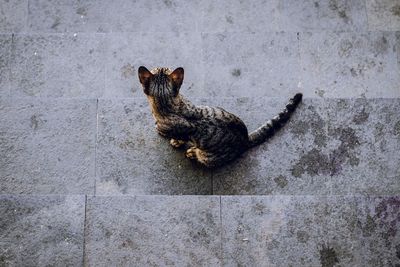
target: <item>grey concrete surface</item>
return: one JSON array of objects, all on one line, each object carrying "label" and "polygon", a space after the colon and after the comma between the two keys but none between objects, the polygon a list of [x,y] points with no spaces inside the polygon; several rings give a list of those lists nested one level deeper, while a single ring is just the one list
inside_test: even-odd
[{"label": "grey concrete surface", "polygon": [[[400,5],[398,0],[282,0],[228,1],[160,0],[156,1],[94,0],[2,0],[0,4],[0,266],[95,266],[170,265],[223,266],[400,266],[400,168]],[[137,69],[141,64],[151,68],[157,66],[184,67],[186,75],[181,92],[195,103],[222,107],[239,115],[252,130],[278,113],[294,92],[304,92],[305,99],[289,123],[268,142],[250,151],[229,166],[213,171],[205,171],[184,158],[184,151],[172,149],[167,141],[156,135],[152,118],[137,78]],[[236,196],[190,196],[211,194]]]},{"label": "grey concrete surface", "polygon": [[46,265],[89,266],[163,266],[167,265],[228,266],[393,266],[400,263],[399,248],[400,236],[399,232],[400,200],[398,196],[363,197],[359,196],[173,196],[91,196],[85,201],[85,196],[34,196],[0,195],[0,231],[0,263],[4,266],[42,266]]},{"label": "grey concrete surface", "polygon": [[75,33],[80,32],[105,32],[109,31],[110,24],[108,19],[105,15],[106,11],[105,3],[110,1],[103,1],[89,0],[85,1],[73,0],[58,0],[49,2],[45,0],[29,0],[29,7],[28,26],[29,32],[46,32],[50,33],[61,32],[71,32]]},{"label": "grey concrete surface", "polygon": [[394,32],[370,32],[366,33],[338,32],[323,32],[319,33],[305,33],[300,35],[300,46],[301,62],[303,71],[302,76],[302,86],[309,96],[316,95],[323,97],[336,97],[340,96],[349,97],[399,97],[400,71],[397,59],[397,52],[399,43],[395,36]]},{"label": "grey concrete surface", "polygon": [[0,1],[0,33],[20,32],[24,32],[27,28],[28,12],[28,0],[16,0],[12,1]]},{"label": "grey concrete surface", "polygon": [[5,98],[0,100],[0,194],[90,194],[94,192],[95,157],[96,121],[96,100],[78,100],[56,99],[49,100],[39,99],[28,100]]},{"label": "grey concrete surface", "polygon": [[[333,99],[317,100],[305,99],[288,124],[269,141],[255,148],[243,155],[241,159],[228,166],[213,172],[214,194],[299,194],[322,195],[379,194],[398,195],[400,191],[400,174],[399,170],[400,159],[398,151],[400,147],[398,131],[400,123],[400,103],[398,99],[376,99],[372,100],[362,99],[351,100],[347,99]],[[252,121],[249,127],[252,131],[264,121],[278,113],[284,105],[285,99],[255,99],[239,104],[236,99],[229,104],[224,100],[226,109],[234,112],[243,118],[244,122]],[[263,105],[263,113],[259,113],[259,107]]]},{"label": "grey concrete surface", "polygon": [[400,30],[400,3],[396,0],[366,0],[366,4],[368,17],[368,22],[369,30],[381,30],[385,31],[390,30],[396,31]]},{"label": "grey concrete surface", "polygon": [[87,34],[83,35],[79,34],[22,35],[14,35],[12,47],[11,78],[11,95],[15,97],[68,97],[95,98],[101,96],[104,90],[105,65],[105,37],[101,34]]},{"label": "grey concrete surface", "polygon": [[221,254],[220,233],[221,229],[220,218],[220,198],[215,196],[149,196],[123,197],[102,197],[96,196],[88,199],[87,213],[86,250],[85,261],[87,266],[127,266],[131,265],[140,266],[219,266]]},{"label": "grey concrete surface", "polygon": [[183,150],[172,148],[167,140],[159,136],[155,130],[155,125],[146,98],[132,100],[128,99],[122,100],[99,100],[98,126],[97,171],[96,193],[101,194],[171,194],[175,195],[188,194],[212,194],[211,172],[201,168],[185,158]]},{"label": "grey concrete surface", "polygon": [[362,0],[347,0],[317,1],[306,0],[296,1],[286,0],[262,1],[253,1],[249,2],[245,1],[236,0],[234,1],[204,1],[204,13],[202,27],[202,31],[209,32],[254,32],[277,31],[296,31],[313,30],[317,31],[326,30],[367,30],[367,18],[365,8],[365,2]]},{"label": "grey concrete surface", "polygon": [[399,196],[389,197],[384,197],[369,197],[359,199],[360,206],[359,213],[359,219],[357,223],[361,231],[362,238],[360,238],[362,245],[363,259],[362,266],[395,266],[400,264],[400,236],[399,232],[400,204],[400,200]]},{"label": "grey concrete surface", "polygon": [[315,1],[311,0],[302,0],[298,1],[284,0],[279,0],[279,5],[282,15],[281,29],[287,31],[331,31],[363,31],[367,30],[367,25],[368,19],[366,13],[365,4],[365,0],[332,0],[328,1],[320,0]]},{"label": "grey concrete surface", "polygon": [[[138,79],[137,70],[139,66],[143,65],[149,68],[149,69],[159,65],[167,66],[171,68],[184,67],[185,71],[186,82],[185,91],[195,95],[204,95],[202,58],[201,45],[201,39],[200,35],[188,33],[164,32],[145,32],[141,33],[115,33],[109,34],[109,47],[107,52],[106,67],[106,89],[104,94],[104,98],[122,97],[128,98],[135,97],[144,97],[143,91]],[[200,63],[197,65],[193,64],[194,60]]]},{"label": "grey concrete surface", "polygon": [[285,196],[253,197],[245,196],[222,197],[222,230],[223,266],[395,266],[400,263],[398,243],[400,239],[398,234],[400,205],[399,197],[380,197],[374,198],[364,197],[343,197],[335,196],[327,197],[299,196],[295,197]]},{"label": "grey concrete surface", "polygon": [[33,196],[11,195],[0,195],[0,266],[81,266],[83,261],[83,249],[85,206],[85,196]]},{"label": "grey concrete surface", "polygon": [[[267,34],[263,33],[228,33],[206,34],[202,34],[203,48],[204,74],[205,80],[201,96],[208,97],[231,97],[254,96],[260,97],[265,96],[292,95],[296,91],[302,90],[297,86],[301,85],[300,70],[300,56],[298,46],[297,34],[293,33],[271,32]],[[193,94],[189,92],[185,94]]]},{"label": "grey concrete surface", "polygon": [[0,97],[8,97],[10,94],[10,75],[11,51],[12,35],[10,34],[1,34],[0,37],[0,56],[1,54],[0,61]]}]

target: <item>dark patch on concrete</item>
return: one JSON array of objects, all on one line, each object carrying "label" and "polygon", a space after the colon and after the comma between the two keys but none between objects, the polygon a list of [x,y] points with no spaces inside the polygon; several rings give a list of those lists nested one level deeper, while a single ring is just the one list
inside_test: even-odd
[{"label": "dark patch on concrete", "polygon": [[352,42],[346,39],[342,41],[341,40],[339,51],[338,53],[340,57],[346,57],[350,56],[353,46]]},{"label": "dark patch on concrete", "polygon": [[327,138],[322,132],[322,131],[320,132],[316,132],[314,138],[314,144],[315,144],[320,147],[326,146],[326,142]]},{"label": "dark patch on concrete", "polygon": [[129,107],[126,105],[124,105],[124,110],[125,114],[130,114],[133,110]]},{"label": "dark patch on concrete", "polygon": [[232,73],[231,71],[232,76],[239,77],[241,74],[241,70],[239,69],[234,69],[233,71],[232,69]]},{"label": "dark patch on concrete", "polygon": [[329,3],[329,8],[333,11],[337,12],[337,13],[341,19],[342,18],[346,23],[349,19],[347,15],[345,7],[340,7],[337,1],[338,0],[330,0]]},{"label": "dark patch on concrete", "polygon": [[396,256],[399,260],[400,258],[400,243],[395,246]]},{"label": "dark patch on concrete", "polygon": [[315,148],[301,156],[299,160],[294,166],[292,170],[292,175],[296,177],[301,177],[306,171],[309,175],[314,176],[322,174],[330,174],[330,162],[328,157]]},{"label": "dark patch on concrete", "polygon": [[320,262],[322,267],[332,267],[337,263],[339,263],[339,259],[338,259],[336,251],[332,248],[327,245],[322,245],[322,249],[319,250],[320,258]]},{"label": "dark patch on concrete", "polygon": [[300,120],[302,121],[297,121],[292,125],[290,129],[291,133],[297,136],[297,137],[302,136],[304,136],[309,130],[310,126],[308,122],[304,120]]},{"label": "dark patch on concrete", "polygon": [[281,175],[275,178],[274,179],[275,183],[280,187],[283,188],[287,186],[288,182],[288,180],[283,176]]},{"label": "dark patch on concrete", "polygon": [[389,43],[385,36],[382,36],[382,38],[378,39],[374,44],[375,53],[378,54],[386,54],[389,49]]},{"label": "dark patch on concrete", "polygon": [[358,166],[360,162],[360,159],[353,155],[352,154],[349,158],[349,164],[353,167]]},{"label": "dark patch on concrete", "polygon": [[202,228],[198,231],[191,231],[190,234],[191,237],[193,242],[199,242],[209,244],[210,242],[209,234],[207,233],[206,229]]},{"label": "dark patch on concrete", "polygon": [[291,133],[300,138],[300,137],[305,136],[309,131],[314,137],[314,143],[319,147],[326,146],[326,140],[327,138],[324,131],[325,125],[325,121],[321,117],[315,110],[313,106],[309,106],[308,109],[313,114],[310,116],[306,116],[311,118],[310,119],[306,119],[294,122],[290,127]]},{"label": "dark patch on concrete", "polygon": [[381,140],[383,136],[384,128],[384,124],[383,124],[380,122],[376,123],[375,126],[374,135],[375,141]]},{"label": "dark patch on concrete", "polygon": [[358,76],[358,75],[357,71],[353,68],[351,68],[350,71],[351,75],[354,77]]},{"label": "dark patch on concrete", "polygon": [[86,16],[87,14],[87,9],[84,7],[79,7],[76,12],[78,14],[82,16]]},{"label": "dark patch on concrete", "polygon": [[394,134],[395,135],[400,136],[400,121],[397,121],[395,125],[394,126],[394,130],[393,128]]},{"label": "dark patch on concrete", "polygon": [[38,127],[38,123],[39,123],[36,115],[33,115],[33,117],[32,115],[30,119],[31,123],[31,129],[32,127],[35,131]]},{"label": "dark patch on concrete", "polygon": [[255,214],[259,215],[263,215],[265,213],[266,207],[265,205],[261,203],[259,203],[255,204],[252,208],[252,210]]},{"label": "dark patch on concrete", "polygon": [[359,125],[367,121],[369,117],[369,113],[365,112],[365,108],[363,108],[361,112],[356,114],[353,118],[353,122],[358,125]]},{"label": "dark patch on concrete", "polygon": [[163,1],[166,6],[170,8],[171,6],[172,8],[172,4],[173,4],[171,0],[165,0]]},{"label": "dark patch on concrete", "polygon": [[55,29],[60,25],[61,21],[59,17],[56,17],[55,20],[51,26],[51,29]]},{"label": "dark patch on concrete", "polygon": [[315,8],[319,8],[319,3],[318,2],[314,2],[314,4]]},{"label": "dark patch on concrete", "polygon": [[40,117],[40,115],[32,115],[30,119],[30,125],[33,130],[37,130],[40,125],[41,124],[46,121],[44,119],[43,121]]},{"label": "dark patch on concrete", "polygon": [[122,78],[123,76],[126,79],[130,78],[135,76],[135,67],[128,63],[129,64],[124,65],[121,69]]},{"label": "dark patch on concrete", "polygon": [[384,199],[377,205],[375,210],[376,212],[376,218],[381,229],[384,230],[387,237],[395,237],[397,233],[399,228],[398,223],[400,223],[400,197],[393,196],[395,197],[389,197]]},{"label": "dark patch on concrete", "polygon": [[342,169],[342,165],[348,160],[352,166],[356,166],[359,164],[359,160],[352,151],[356,147],[360,145],[359,140],[355,133],[355,130],[349,127],[345,128],[336,128],[333,133],[333,136],[338,136],[341,143],[337,149],[333,150],[329,157],[330,159],[330,172],[331,176],[338,174]]},{"label": "dark patch on concrete", "polygon": [[0,265],[1,267],[5,266],[4,267],[9,265],[9,261],[7,259],[5,255],[0,255]]},{"label": "dark patch on concrete", "polygon": [[140,148],[138,147],[143,147],[145,144],[145,140],[143,138],[139,138],[135,140],[129,139],[127,139],[119,144],[119,147],[124,150],[134,150]]},{"label": "dark patch on concrete", "polygon": [[310,237],[309,234],[305,231],[297,231],[297,240],[302,243],[307,243],[307,241],[308,241]]},{"label": "dark patch on concrete", "polygon": [[231,24],[235,23],[233,21],[233,17],[231,16],[225,16],[226,21],[230,24]]},{"label": "dark patch on concrete", "polygon": [[316,94],[320,97],[324,97],[325,91],[325,90],[317,88],[315,91]]},{"label": "dark patch on concrete", "polygon": [[368,237],[372,235],[376,229],[377,226],[375,221],[374,218],[369,215],[368,214],[366,220],[365,224],[362,228],[363,236]]},{"label": "dark patch on concrete", "polygon": [[139,248],[138,247],[138,245],[134,243],[131,239],[127,238],[129,239],[124,240],[119,247],[120,248],[135,249]]},{"label": "dark patch on concrete", "polygon": [[393,15],[398,16],[400,16],[400,5],[396,5],[394,6],[389,10],[391,11]]},{"label": "dark patch on concrete", "polygon": [[296,177],[301,177],[304,173],[308,173],[311,176],[324,175],[328,175],[332,176],[338,174],[342,169],[342,164],[348,163],[352,166],[358,166],[360,161],[357,157],[353,150],[360,145],[360,143],[354,129],[348,127],[346,128],[337,128],[333,129],[331,135],[335,137],[338,137],[341,142],[338,148],[334,149],[328,156],[315,148],[301,156],[297,163],[292,167],[292,175]]},{"label": "dark patch on concrete", "polygon": [[355,134],[355,130],[349,127],[345,127],[347,128],[338,128],[334,131],[334,135],[339,135],[339,139],[342,143],[341,146],[343,146],[347,148],[353,149],[358,146],[360,145],[359,139],[357,135]]},{"label": "dark patch on concrete", "polygon": [[110,238],[112,236],[112,232],[107,229],[104,228],[104,225],[102,229],[103,231],[104,229],[106,238]]}]

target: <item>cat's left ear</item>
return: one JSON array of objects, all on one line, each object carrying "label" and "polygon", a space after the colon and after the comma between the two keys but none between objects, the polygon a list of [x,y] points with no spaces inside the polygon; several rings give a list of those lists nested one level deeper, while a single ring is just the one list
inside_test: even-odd
[{"label": "cat's left ear", "polygon": [[141,84],[145,86],[149,80],[153,75],[146,67],[142,66],[140,66],[138,70],[139,79]]},{"label": "cat's left ear", "polygon": [[178,67],[180,68],[175,69],[169,76],[176,87],[178,88],[182,85],[184,77],[184,69],[182,67]]}]

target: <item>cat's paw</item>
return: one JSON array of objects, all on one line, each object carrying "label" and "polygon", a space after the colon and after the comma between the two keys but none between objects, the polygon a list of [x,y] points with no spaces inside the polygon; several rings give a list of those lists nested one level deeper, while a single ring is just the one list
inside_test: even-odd
[{"label": "cat's paw", "polygon": [[185,144],[185,142],[181,140],[171,139],[170,142],[171,146],[175,148],[178,148]]},{"label": "cat's paw", "polygon": [[190,159],[195,159],[197,158],[196,153],[196,149],[198,148],[192,147],[190,148],[186,151],[185,156]]}]

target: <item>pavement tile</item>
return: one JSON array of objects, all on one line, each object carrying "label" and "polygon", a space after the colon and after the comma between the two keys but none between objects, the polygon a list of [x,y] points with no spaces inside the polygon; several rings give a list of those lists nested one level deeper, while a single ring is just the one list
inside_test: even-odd
[{"label": "pavement tile", "polygon": [[279,0],[265,1],[258,0],[254,1],[248,1],[234,0],[232,1],[202,1],[202,14],[203,12],[200,28],[201,32],[211,33],[228,32],[256,32],[275,31],[279,29],[280,21]]},{"label": "pavement tile", "polygon": [[81,266],[83,261],[83,256],[85,204],[85,196],[44,196],[0,195],[0,266]]},{"label": "pavement tile", "polygon": [[361,244],[358,237],[360,231],[357,227],[357,206],[352,198],[339,197],[287,196],[223,196],[221,209],[223,232],[222,231],[223,266],[332,266],[336,263],[345,266],[360,266],[361,258]]},{"label": "pavement tile", "polygon": [[395,0],[366,0],[367,13],[368,17],[368,26],[369,30],[394,31],[400,31],[400,5],[399,1]]},{"label": "pavement tile", "polygon": [[142,98],[136,99],[122,99],[110,100],[100,99],[99,103],[98,124],[97,168],[96,194],[129,194],[211,194],[211,172],[186,159],[183,150],[172,148],[168,141],[157,134],[147,99]]},{"label": "pavement tile", "polygon": [[298,90],[301,72],[300,67],[300,59],[298,47],[297,33],[271,32],[267,34],[261,33],[230,33],[202,34],[203,44],[204,78],[204,88],[199,96],[206,97],[238,97],[287,96],[292,95]]},{"label": "pavement tile", "polygon": [[128,266],[134,264],[138,266],[219,266],[221,254],[220,233],[220,198],[213,196],[176,196],[172,197],[160,196],[112,197],[101,197],[97,196],[88,198],[87,215],[86,242],[86,250],[85,262],[87,266]]},{"label": "pavement tile", "polygon": [[400,195],[400,189],[400,120],[400,99],[344,99],[335,101],[329,101],[328,111],[329,119],[328,134],[331,140],[327,143],[330,151],[332,181],[334,185],[332,189],[332,194]]},{"label": "pavement tile", "polygon": [[10,33],[25,32],[27,27],[28,11],[28,0],[15,0],[11,1],[0,1],[0,33]]},{"label": "pavement tile", "polygon": [[95,98],[101,96],[104,90],[105,70],[105,39],[103,34],[34,34],[32,35],[15,35],[13,41],[12,56],[13,56],[11,80],[11,95],[15,97],[66,97]]},{"label": "pavement tile", "polygon": [[400,83],[400,73],[396,50],[396,38],[394,33],[388,32],[374,32],[364,33],[342,32],[323,32],[319,33],[308,33],[300,34],[300,47],[302,70],[302,84],[304,89],[310,92],[309,96],[349,98],[354,97],[366,97],[370,98],[379,97],[400,97],[400,91],[398,86]]},{"label": "pavement tile", "polygon": [[0,100],[0,151],[0,193],[5,194],[72,194],[93,193],[94,187],[95,154],[96,116],[96,100],[62,100],[12,99],[6,98]]},{"label": "pavement tile", "polygon": [[358,224],[363,233],[361,238],[363,246],[363,262],[362,266],[396,266],[400,264],[400,231],[400,198],[398,194],[397,196],[371,196],[364,198],[360,198],[360,207]]},{"label": "pavement tile", "polygon": [[280,29],[287,31],[322,31],[326,30],[341,31],[367,31],[367,20],[365,4],[364,0],[310,0],[302,0],[298,1],[286,0],[282,0],[279,5],[280,17]]},{"label": "pavement tile", "polygon": [[201,40],[199,34],[191,33],[187,33],[159,32],[155,33],[144,32],[135,34],[121,33],[114,33],[109,35],[110,46],[107,55],[107,64],[106,90],[103,97],[122,97],[126,98],[135,97],[145,97],[143,90],[138,78],[137,69],[142,65],[146,66],[149,70],[156,67],[168,67],[172,69],[182,66],[185,70],[185,79],[181,90],[192,94],[201,93],[203,89],[203,72],[201,60]]},{"label": "pavement tile", "polygon": [[[322,100],[306,98],[296,111],[288,124],[269,141],[249,151],[236,161],[213,172],[213,193],[226,195],[237,194],[308,194],[312,195],[337,194],[341,195],[360,194],[382,194],[395,195],[400,193],[400,187],[399,181],[400,175],[398,167],[400,160],[398,153],[399,147],[398,129],[400,124],[398,107],[400,106],[397,99],[358,99],[354,100],[344,99],[329,99]],[[221,100],[220,105],[242,118],[245,123],[250,122],[249,126],[250,132],[267,120],[271,118],[281,110],[287,100],[275,98],[252,100],[244,98],[240,100],[232,100],[231,104],[223,104]],[[263,112],[255,112],[262,106]],[[245,107],[254,106],[254,110]],[[252,105],[253,101],[260,104]]]},{"label": "pavement tile", "polygon": [[29,7],[29,28],[30,32],[107,32],[109,29],[109,21],[107,17],[106,1],[84,0],[86,1],[74,0],[57,0],[53,1],[41,0],[30,0]]},{"label": "pavement tile", "polygon": [[176,34],[186,32],[196,32],[198,27],[199,21],[201,17],[201,13],[199,11],[199,4],[200,2],[192,0],[175,0],[151,1],[141,0],[135,1],[115,0],[115,1],[106,1],[107,17],[112,32],[145,32],[149,33],[156,32],[171,32]]},{"label": "pavement tile", "polygon": [[[326,109],[327,105],[322,101],[315,99],[305,99],[298,108],[289,122],[271,139],[265,143],[248,151],[237,160],[232,163],[213,172],[214,193],[228,195],[239,194],[243,195],[250,194],[264,195],[269,194],[310,194],[314,195],[327,194],[331,191],[331,180],[329,175],[328,158],[322,154],[327,152],[326,144],[329,140],[327,134]],[[226,105],[226,109],[243,118],[244,122],[249,124],[249,133],[276,115],[283,109],[288,100],[284,98],[262,98],[249,100],[243,97],[241,105]],[[249,105],[254,102],[258,105]],[[252,108],[243,109],[244,106]]]},{"label": "pavement tile", "polygon": [[1,34],[0,37],[0,97],[8,97],[10,93],[10,72],[11,52],[12,35]]}]

